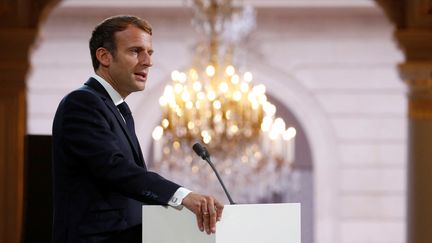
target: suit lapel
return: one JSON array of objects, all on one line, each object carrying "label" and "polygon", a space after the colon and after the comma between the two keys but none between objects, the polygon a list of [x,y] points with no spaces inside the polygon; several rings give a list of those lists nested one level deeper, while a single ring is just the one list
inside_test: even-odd
[{"label": "suit lapel", "polygon": [[133,134],[129,134],[128,130],[122,116],[121,115],[118,109],[113,102],[110,97],[108,93],[105,89],[98,81],[93,78],[91,78],[84,84],[86,85],[93,89],[99,94],[113,114],[116,118],[128,140],[130,146],[131,146],[137,160],[136,163],[141,162],[141,164],[138,164],[145,167],[145,165],[141,149],[140,148],[139,141],[138,144],[138,148],[136,148],[133,144],[132,140],[132,136],[136,136]]}]

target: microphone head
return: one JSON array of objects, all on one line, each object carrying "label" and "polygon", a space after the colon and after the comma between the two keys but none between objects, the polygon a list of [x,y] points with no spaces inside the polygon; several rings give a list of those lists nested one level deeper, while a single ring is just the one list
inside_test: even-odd
[{"label": "microphone head", "polygon": [[205,160],[209,158],[209,153],[205,147],[204,147],[199,143],[195,143],[192,148],[193,148],[193,149],[197,155],[201,157],[201,158]]}]

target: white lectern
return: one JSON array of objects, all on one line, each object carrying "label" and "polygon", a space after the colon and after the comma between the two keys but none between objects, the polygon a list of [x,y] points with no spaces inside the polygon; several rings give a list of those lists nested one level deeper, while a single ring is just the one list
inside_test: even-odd
[{"label": "white lectern", "polygon": [[185,208],[178,210],[171,207],[153,206],[143,206],[143,243],[262,243],[266,242],[277,243],[301,243],[300,208],[300,203],[285,203],[281,204],[247,204],[225,205],[221,222],[217,222],[216,234],[208,235],[204,232],[199,231],[194,214]]}]

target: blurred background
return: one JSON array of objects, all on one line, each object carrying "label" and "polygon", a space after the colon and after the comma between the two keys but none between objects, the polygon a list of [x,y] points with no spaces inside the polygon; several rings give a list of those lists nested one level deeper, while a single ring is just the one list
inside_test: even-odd
[{"label": "blurred background", "polygon": [[[0,242],[34,242],[39,237],[50,237],[50,140],[52,120],[59,101],[69,92],[81,86],[93,72],[88,47],[88,41],[94,26],[109,16],[120,14],[133,14],[148,20],[153,27],[153,63],[144,92],[132,94],[127,99],[134,115],[137,133],[147,162],[151,168],[193,190],[208,190],[227,202],[217,182],[203,161],[197,160],[189,146],[190,138],[179,131],[170,135],[164,124],[167,112],[172,112],[164,102],[167,87],[182,84],[183,93],[194,81],[191,69],[204,71],[208,64],[222,72],[231,65],[249,88],[248,95],[257,86],[266,102],[257,105],[267,115],[267,103],[275,106],[270,115],[274,126],[283,120],[283,127],[279,141],[271,137],[262,120],[250,126],[260,134],[246,141],[255,141],[252,155],[246,149],[250,144],[240,138],[233,139],[230,148],[213,147],[219,137],[217,128],[209,139],[199,132],[198,137],[209,149],[235,201],[246,203],[302,202],[302,243],[382,243],[429,242],[426,226],[431,216],[427,201],[432,203],[428,195],[432,156],[425,145],[432,140],[431,49],[432,1],[305,0],[299,1],[284,0],[202,1],[158,0],[139,1],[75,0],[47,1],[19,1],[17,5],[2,3],[4,16],[15,16],[16,21],[4,24],[1,34],[6,55],[0,63],[6,72],[3,78],[10,87],[2,88],[0,111],[10,119],[2,122],[2,166],[0,170],[3,176],[1,214],[6,223],[0,228]],[[217,54],[223,63],[209,59],[209,50],[203,52],[199,45],[208,43],[209,30],[197,16],[199,2],[245,9],[245,16],[233,20],[227,12],[219,13],[235,23],[222,32],[216,34],[219,38]],[[246,126],[226,125],[223,132],[240,134]],[[245,153],[240,158],[218,157],[218,153],[228,153],[239,150]],[[283,141],[283,132],[293,127],[296,134]],[[228,93],[236,91],[232,75],[228,75],[231,83]],[[186,81],[172,74],[176,70],[185,75]],[[213,112],[209,118],[217,124],[221,122]],[[158,125],[164,132],[161,139],[155,132]],[[168,124],[174,127],[183,125],[179,119]],[[22,54],[12,53],[21,44]],[[257,169],[257,163],[266,168],[265,173]],[[249,99],[241,107],[253,104]],[[228,106],[222,102],[222,110],[226,111]],[[244,73],[250,73],[252,78],[248,80]],[[14,79],[18,85],[9,85]]]}]

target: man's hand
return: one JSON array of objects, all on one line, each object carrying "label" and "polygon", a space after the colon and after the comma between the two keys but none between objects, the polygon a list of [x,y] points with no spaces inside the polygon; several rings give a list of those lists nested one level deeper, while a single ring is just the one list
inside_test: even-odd
[{"label": "man's hand", "polygon": [[197,221],[198,226],[201,231],[205,231],[209,234],[216,232],[216,222],[220,221],[224,205],[211,196],[202,195],[197,193],[191,192],[183,199],[182,204],[196,215]]}]

